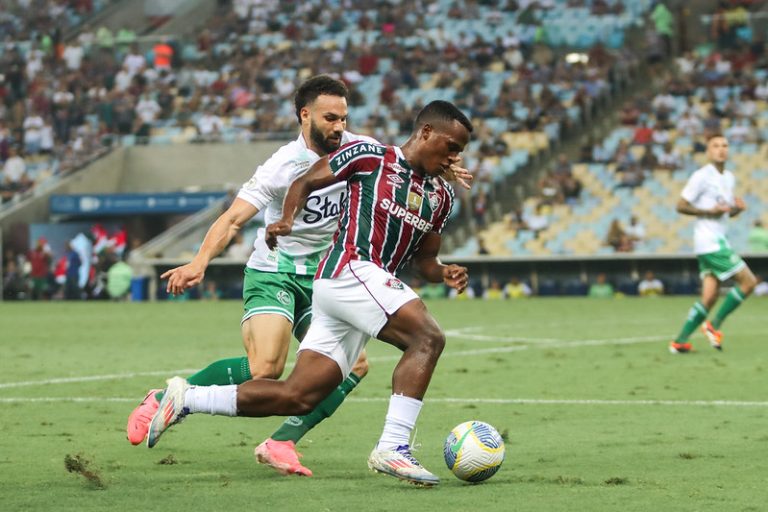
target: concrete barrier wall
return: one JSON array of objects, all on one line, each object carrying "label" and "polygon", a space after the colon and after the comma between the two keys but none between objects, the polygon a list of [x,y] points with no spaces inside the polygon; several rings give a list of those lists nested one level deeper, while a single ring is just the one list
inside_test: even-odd
[{"label": "concrete barrier wall", "polygon": [[126,149],[125,167],[118,191],[125,193],[176,191],[196,187],[206,190],[220,189],[228,184],[239,186],[250,178],[258,165],[262,163],[279,147],[285,144],[285,141],[276,141],[245,144],[192,144],[161,146],[134,146]]}]

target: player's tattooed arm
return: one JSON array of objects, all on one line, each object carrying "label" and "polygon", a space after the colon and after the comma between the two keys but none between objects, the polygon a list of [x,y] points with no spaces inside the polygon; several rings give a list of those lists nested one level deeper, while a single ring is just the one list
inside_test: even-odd
[{"label": "player's tattooed arm", "polygon": [[703,209],[697,208],[683,198],[680,198],[677,204],[677,211],[682,214],[706,218],[718,218],[731,211],[731,207],[726,205],[718,205],[712,209]]},{"label": "player's tattooed arm", "polygon": [[265,242],[271,250],[277,246],[277,237],[289,235],[292,230],[294,218],[302,208],[311,192],[327,187],[337,182],[338,178],[331,172],[327,155],[317,161],[305,174],[295,180],[290,186],[284,198],[282,219],[266,227]]},{"label": "player's tattooed arm", "polygon": [[430,232],[425,235],[421,245],[414,255],[413,258],[414,263],[419,272],[427,281],[434,282],[443,282],[450,287],[455,289],[460,293],[464,291],[468,284],[468,272],[466,268],[458,265],[452,264],[446,265],[440,262],[438,255],[441,243],[441,237],[438,233]]}]

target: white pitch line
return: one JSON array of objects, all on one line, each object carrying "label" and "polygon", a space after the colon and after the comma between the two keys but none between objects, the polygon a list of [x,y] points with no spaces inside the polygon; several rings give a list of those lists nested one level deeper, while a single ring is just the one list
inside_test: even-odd
[{"label": "white pitch line", "polygon": [[[504,342],[523,342],[532,343],[528,345],[517,345],[509,347],[502,347],[456,351],[445,351],[441,357],[457,357],[476,356],[499,353],[507,353],[527,350],[533,348],[543,349],[558,348],[573,348],[589,346],[623,345],[663,341],[668,338],[661,336],[645,336],[643,337],[634,337],[610,339],[564,340],[545,338],[492,338]],[[175,375],[183,375],[195,373],[200,369],[183,369],[179,370],[157,371],[75,377],[69,377],[46,379],[34,381],[27,381],[0,383],[0,389],[56,384],[75,383],[97,381],[126,379],[145,376],[156,376],[169,377]],[[400,360],[400,355],[373,357],[369,360],[374,363],[396,361]],[[471,339],[480,335],[471,335],[461,334],[463,338]],[[286,365],[287,370],[292,367],[292,362]]]},{"label": "white pitch line", "polygon": [[182,370],[162,371],[136,372],[117,374],[100,375],[79,377],[68,377],[56,378],[33,381],[27,381],[0,383],[0,389],[41,385],[68,383],[76,383],[94,381],[113,380],[117,380],[143,376],[171,376],[180,373],[192,373],[198,371],[197,369],[180,369]]},{"label": "white pitch line", "polygon": [[[701,400],[610,400],[588,399],[534,399],[522,398],[504,399],[482,398],[431,398],[426,400],[431,403],[473,404],[520,405],[572,405],[581,406],[586,405],[609,406],[683,406],[706,407],[768,407],[768,402],[764,401]],[[0,399],[0,403],[57,403],[70,402],[81,403],[103,402],[136,403],[137,398],[109,397],[7,397]],[[356,403],[382,403],[389,402],[389,397],[367,398],[349,397],[346,401]]]}]

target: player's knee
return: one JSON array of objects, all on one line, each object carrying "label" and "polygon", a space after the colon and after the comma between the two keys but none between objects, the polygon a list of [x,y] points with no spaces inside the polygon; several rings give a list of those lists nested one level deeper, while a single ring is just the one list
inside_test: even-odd
[{"label": "player's knee", "polygon": [[249,358],[249,367],[252,378],[260,378],[279,379],[284,371],[284,366],[278,359],[257,359]]},{"label": "player's knee", "polygon": [[430,326],[425,331],[423,338],[423,345],[426,350],[438,356],[441,354],[445,346],[446,341],[444,333],[436,326]]},{"label": "player's knee", "polygon": [[746,295],[748,295],[752,293],[757,284],[757,280],[755,276],[750,272],[742,281],[740,284],[741,291]]}]

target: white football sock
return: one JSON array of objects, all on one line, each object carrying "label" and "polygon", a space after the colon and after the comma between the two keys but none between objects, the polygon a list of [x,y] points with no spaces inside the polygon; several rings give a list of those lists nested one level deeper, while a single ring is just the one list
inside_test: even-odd
[{"label": "white football sock", "polygon": [[403,445],[408,445],[411,432],[414,427],[421,409],[423,402],[413,398],[402,395],[392,395],[390,401],[388,412],[386,418],[383,432],[377,446],[377,450],[391,450]]},{"label": "white football sock", "polygon": [[210,386],[192,386],[186,391],[184,399],[184,406],[188,409],[190,413],[202,413],[216,415],[237,416],[237,410],[236,404],[237,394],[237,385],[229,385],[221,386],[214,385]]}]

